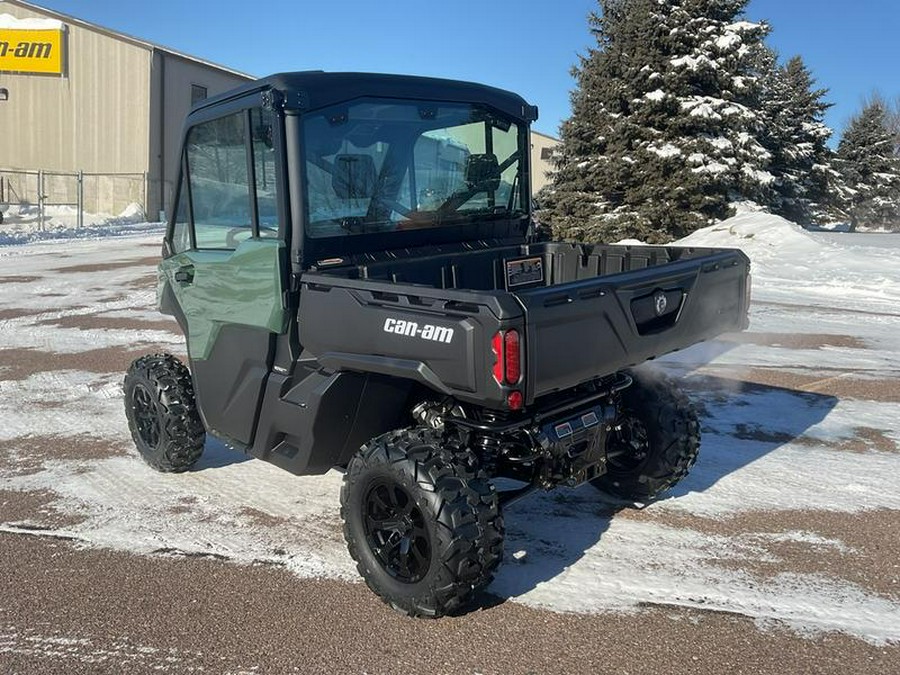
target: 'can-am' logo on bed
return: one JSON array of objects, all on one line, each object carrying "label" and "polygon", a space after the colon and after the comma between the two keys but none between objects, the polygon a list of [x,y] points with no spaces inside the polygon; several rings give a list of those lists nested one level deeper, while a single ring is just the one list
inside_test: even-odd
[{"label": "'can-am' logo on bed", "polygon": [[420,338],[426,340],[440,342],[450,344],[453,338],[454,329],[428,324],[421,326],[418,323],[399,319],[389,318],[384,323],[383,331],[394,334]]}]

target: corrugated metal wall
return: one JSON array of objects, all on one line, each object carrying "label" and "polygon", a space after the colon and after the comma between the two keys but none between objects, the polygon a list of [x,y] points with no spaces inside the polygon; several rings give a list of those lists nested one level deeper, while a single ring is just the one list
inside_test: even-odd
[{"label": "corrugated metal wall", "polygon": [[[79,171],[105,173],[138,173],[147,175],[147,203],[142,205],[150,219],[169,206],[175,181],[183,122],[191,107],[191,85],[201,85],[211,97],[251,79],[116,35],[67,22],[67,76],[56,76],[0,73],[0,86],[9,90],[9,101],[0,101],[0,168],[54,171]],[[0,11],[21,19],[54,17],[10,2],[2,2]]]},{"label": "corrugated metal wall", "polygon": [[[67,76],[24,74],[0,74],[0,86],[9,89],[9,101],[0,102],[0,165],[11,168],[103,172],[144,172],[148,171],[150,72],[150,50],[74,25],[69,25],[67,31]],[[1,10],[19,18],[41,18],[45,16],[10,3],[2,3]]]},{"label": "corrugated metal wall", "polygon": [[173,199],[184,121],[191,108],[191,98],[192,84],[205,87],[209,98],[248,82],[250,78],[231,73],[163,51],[157,51],[153,59],[152,90],[152,101],[150,111],[151,142],[150,177],[150,213],[155,216],[157,209],[169,210]]}]

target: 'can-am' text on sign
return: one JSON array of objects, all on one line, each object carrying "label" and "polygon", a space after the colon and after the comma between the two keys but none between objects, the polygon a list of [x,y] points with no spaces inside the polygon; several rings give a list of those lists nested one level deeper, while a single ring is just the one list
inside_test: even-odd
[{"label": "'can-am' text on sign", "polygon": [[64,30],[0,29],[0,71],[5,72],[56,74],[63,74],[63,58]]}]

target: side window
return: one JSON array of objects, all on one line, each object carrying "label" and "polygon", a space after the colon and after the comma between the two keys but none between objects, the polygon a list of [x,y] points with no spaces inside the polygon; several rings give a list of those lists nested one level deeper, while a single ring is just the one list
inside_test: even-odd
[{"label": "side window", "polygon": [[193,84],[191,86],[191,106],[195,105],[200,101],[207,99],[207,88],[204,86]]},{"label": "side window", "polygon": [[182,173],[182,179],[178,195],[178,204],[175,213],[175,219],[173,231],[172,244],[175,253],[180,253],[191,248],[187,185],[186,177]]},{"label": "side window", "polygon": [[271,111],[257,108],[251,111],[251,134],[253,153],[259,232],[259,237],[277,237],[279,225],[277,211],[275,169],[274,130],[275,117]]},{"label": "side window", "polygon": [[234,249],[240,242],[252,237],[252,220],[245,131],[245,112],[232,115],[197,125],[190,130],[187,143],[187,157],[190,179],[191,199],[196,245],[198,249]]}]

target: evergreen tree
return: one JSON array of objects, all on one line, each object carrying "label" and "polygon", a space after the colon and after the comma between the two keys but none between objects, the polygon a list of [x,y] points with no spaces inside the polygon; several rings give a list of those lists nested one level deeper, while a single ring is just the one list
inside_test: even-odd
[{"label": "evergreen tree", "polygon": [[578,86],[572,96],[573,115],[562,126],[553,184],[540,197],[546,208],[540,217],[551,224],[557,237],[594,241],[636,237],[653,242],[671,241],[730,213],[730,202],[741,199],[769,203],[774,177],[766,170],[772,157],[759,141],[764,120],[757,113],[761,89],[757,63],[767,26],[739,20],[748,0],[599,0],[600,11],[588,19],[597,42],[573,71]]},{"label": "evergreen tree", "polygon": [[897,96],[891,105],[885,104],[887,115],[887,126],[894,140],[894,149],[895,155],[900,156],[900,96]]},{"label": "evergreen tree", "polygon": [[877,98],[865,105],[859,115],[851,120],[840,142],[837,154],[837,165],[847,186],[847,211],[849,215],[851,231],[855,231],[858,226],[890,229],[900,231],[900,159],[895,152],[895,139],[888,125],[888,114],[883,102]]},{"label": "evergreen tree", "polygon": [[834,200],[830,197],[839,189],[840,174],[833,168],[833,153],[826,144],[833,132],[824,122],[824,115],[832,105],[824,101],[828,89],[815,89],[815,80],[799,56],[793,57],[783,66],[778,65],[776,55],[770,51],[763,57],[768,74],[765,79],[762,111],[766,124],[764,144],[773,156],[769,170],[774,176],[775,199],[772,204],[773,211],[789,220],[805,225],[827,219]]}]

